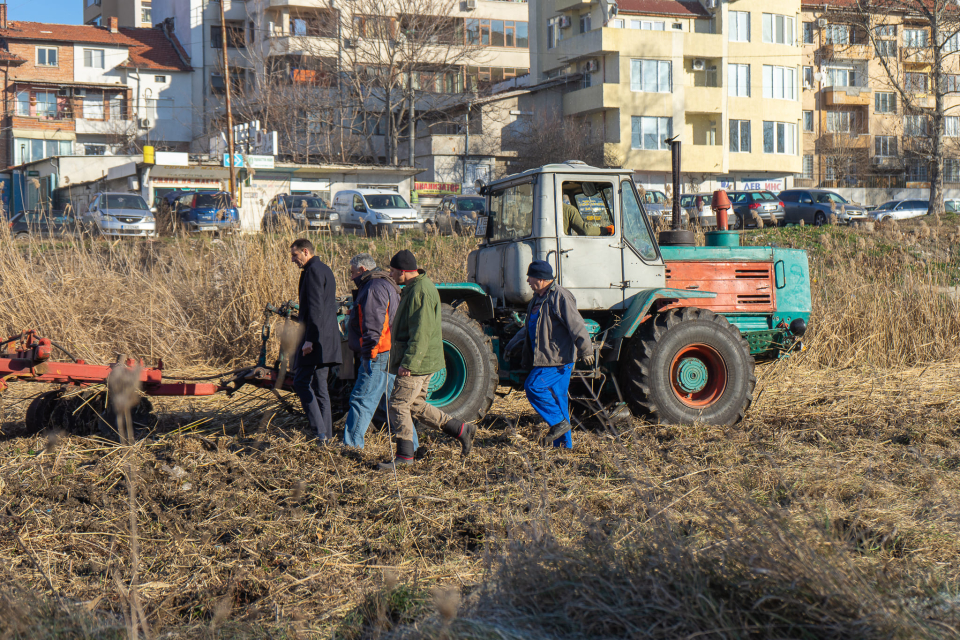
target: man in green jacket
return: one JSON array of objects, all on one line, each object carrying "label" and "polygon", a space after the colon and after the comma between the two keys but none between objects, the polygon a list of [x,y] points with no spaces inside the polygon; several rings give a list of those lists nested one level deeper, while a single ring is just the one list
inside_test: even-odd
[{"label": "man in green jacket", "polygon": [[470,454],[476,425],[463,423],[426,402],[430,377],[445,367],[441,331],[441,301],[435,285],[417,265],[415,256],[409,250],[401,250],[390,260],[390,274],[396,283],[403,287],[395,316],[391,324],[392,345],[390,352],[389,372],[397,376],[388,404],[388,417],[391,429],[396,434],[397,446],[395,459],[377,465],[380,470],[390,470],[401,464],[411,464],[414,460],[413,433],[413,420],[440,430],[460,441],[462,456]]}]

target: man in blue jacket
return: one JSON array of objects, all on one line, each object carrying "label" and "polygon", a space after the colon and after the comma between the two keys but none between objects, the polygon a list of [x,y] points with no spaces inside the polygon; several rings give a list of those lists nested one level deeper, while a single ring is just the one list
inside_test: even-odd
[{"label": "man in blue jacket", "polygon": [[528,306],[525,325],[506,346],[504,354],[508,356],[522,350],[522,367],[530,370],[524,386],[529,402],[550,428],[545,440],[553,442],[555,447],[572,448],[572,437],[570,432],[568,391],[574,364],[578,357],[590,368],[595,362],[592,342],[573,295],[567,290],[556,283],[551,264],[542,260],[534,260],[527,269],[527,280],[535,294]]},{"label": "man in blue jacket", "polygon": [[299,281],[299,322],[303,331],[303,338],[298,349],[293,383],[309,422],[321,443],[325,443],[332,438],[332,414],[328,386],[329,367],[341,364],[341,335],[337,319],[336,283],[332,270],[316,256],[313,245],[309,240],[301,238],[291,244],[291,261],[302,269]]}]

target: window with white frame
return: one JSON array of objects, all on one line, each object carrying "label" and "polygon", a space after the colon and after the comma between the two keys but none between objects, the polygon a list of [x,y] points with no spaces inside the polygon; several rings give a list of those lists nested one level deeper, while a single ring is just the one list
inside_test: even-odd
[{"label": "window with white frame", "polygon": [[904,135],[910,137],[922,137],[927,135],[927,120],[926,116],[920,115],[906,115],[904,118]]},{"label": "window with white frame", "polygon": [[588,33],[591,29],[591,17],[590,13],[586,13],[579,16],[579,33]]},{"label": "window with white frame", "polygon": [[72,142],[68,140],[52,140],[21,138],[14,138],[14,164],[19,164],[36,161],[48,157],[60,155],[72,155]]},{"label": "window with white frame", "polygon": [[746,64],[728,64],[728,92],[729,96],[738,97],[750,97],[750,65]]},{"label": "window with white frame", "polygon": [[886,57],[897,57],[897,42],[894,40],[878,40],[876,43],[876,49],[879,56]]},{"label": "window with white frame", "polygon": [[856,86],[856,73],[853,68],[831,67],[827,67],[827,86],[850,87]]},{"label": "window with white frame", "polygon": [[665,21],[636,20],[631,19],[630,22],[630,29],[664,31],[665,29]]},{"label": "window with white frame", "polygon": [[30,91],[18,91],[16,94],[16,115],[21,116],[30,116]]},{"label": "window with white frame", "polygon": [[927,91],[928,87],[928,78],[927,74],[920,72],[906,72],[904,75],[904,89],[909,92],[922,93]]},{"label": "window with white frame", "polygon": [[104,69],[104,55],[105,51],[102,49],[83,49],[84,64],[84,68]]},{"label": "window with white frame", "polygon": [[44,92],[36,92],[34,96],[36,104],[35,111],[35,115],[39,117],[53,119],[57,117],[57,96],[55,92]]},{"label": "window with white frame", "polygon": [[58,49],[55,47],[36,47],[36,54],[37,58],[36,63],[39,66],[58,66]]},{"label": "window with white frame", "polygon": [[811,110],[804,110],[802,114],[803,126],[803,130],[806,132],[814,132],[814,112]]},{"label": "window with white frame", "polygon": [[853,112],[847,111],[828,111],[826,115],[826,128],[829,133],[839,133],[854,134],[858,133],[856,123],[856,116]]},{"label": "window with white frame", "polygon": [[154,82],[159,83],[166,83],[167,81],[167,76],[163,75],[158,75],[154,77]]},{"label": "window with white frame", "polygon": [[670,146],[664,141],[672,135],[672,119],[667,117],[632,116],[632,148],[650,150],[666,150]]},{"label": "window with white frame", "polygon": [[897,140],[896,136],[883,135],[875,136],[875,156],[882,157],[895,157],[897,154]]},{"label": "window with white frame", "polygon": [[803,44],[815,44],[815,24],[812,22],[803,22]]},{"label": "window with white frame", "polygon": [[791,100],[796,100],[797,94],[797,70],[793,68],[769,65],[763,65],[763,97],[767,98]]},{"label": "window with white frame", "polygon": [[730,152],[750,153],[751,149],[751,129],[749,120],[729,120],[729,148]]},{"label": "window with white frame", "polygon": [[944,181],[953,183],[960,182],[960,160],[953,158],[944,158]]},{"label": "window with white frame", "polygon": [[107,101],[108,111],[108,116],[110,120],[122,120],[126,118],[123,112],[123,96],[120,94],[116,94],[109,97]]},{"label": "window with white frame", "polygon": [[89,156],[101,156],[106,155],[106,144],[84,144],[84,155]]},{"label": "window with white frame", "polygon": [[802,178],[807,179],[813,179],[814,175],[814,160],[813,155],[804,155],[802,165]]},{"label": "window with white frame", "polygon": [[944,131],[946,136],[951,137],[960,137],[960,117],[956,116],[946,116],[944,119]]},{"label": "window with white frame", "polygon": [[739,11],[728,11],[729,31],[729,41],[734,42],[750,42],[750,13]]},{"label": "window with white frame", "polygon": [[924,47],[928,46],[928,32],[924,29],[903,29],[903,45],[906,47]]},{"label": "window with white frame", "polygon": [[852,29],[849,25],[837,24],[830,24],[825,28],[824,37],[826,44],[839,45],[847,45],[852,43]]},{"label": "window with white frame", "polygon": [[763,43],[769,43],[782,44],[793,46],[795,42],[795,18],[783,15],[764,13],[762,19]]},{"label": "window with white frame", "polygon": [[671,62],[660,60],[642,60],[632,59],[631,64],[631,91],[654,93],[668,93],[672,92],[671,81]]},{"label": "window with white frame", "polygon": [[550,49],[557,47],[562,37],[560,25],[560,17],[554,17],[547,20],[547,48]]},{"label": "window with white frame", "polygon": [[102,95],[91,94],[84,97],[83,104],[83,118],[90,120],[105,120],[105,114],[104,101]]},{"label": "window with white frame", "polygon": [[880,25],[875,27],[875,32],[876,36],[881,37],[896,37],[897,29],[897,25]]},{"label": "window with white frame", "polygon": [[875,113],[895,113],[897,109],[896,104],[896,94],[892,92],[877,92],[875,95]]},{"label": "window with white frame", "polygon": [[152,7],[149,5],[145,5],[141,7],[141,22],[143,23],[152,24]]},{"label": "window with white frame", "polygon": [[769,121],[763,121],[763,152],[767,154],[796,155],[796,147],[797,125],[793,123],[788,123]]},{"label": "window with white frame", "polygon": [[610,21],[609,27],[622,29],[625,28],[625,21],[622,19],[615,19]]},{"label": "window with white frame", "polygon": [[952,53],[957,52],[960,48],[960,34],[955,33],[944,41],[943,50],[946,53]]},{"label": "window with white frame", "polygon": [[814,71],[812,66],[805,66],[802,68],[803,74],[803,85],[805,89],[811,89],[815,87],[814,80]]}]

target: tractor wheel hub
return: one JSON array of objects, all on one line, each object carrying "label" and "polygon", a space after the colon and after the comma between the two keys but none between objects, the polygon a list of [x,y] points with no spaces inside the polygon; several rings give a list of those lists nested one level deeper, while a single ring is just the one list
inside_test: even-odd
[{"label": "tractor wheel hub", "polygon": [[688,357],[682,359],[677,367],[676,382],[680,389],[686,393],[695,393],[704,389],[708,381],[708,371],[706,365],[699,359],[695,357]]}]

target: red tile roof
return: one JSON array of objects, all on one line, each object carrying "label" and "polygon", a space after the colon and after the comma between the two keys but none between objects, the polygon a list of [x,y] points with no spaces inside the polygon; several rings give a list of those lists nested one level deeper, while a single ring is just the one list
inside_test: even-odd
[{"label": "red tile roof", "polygon": [[116,34],[111,33],[108,28],[83,25],[70,25],[14,21],[7,21],[7,29],[0,29],[0,36],[12,40],[30,40],[66,42],[91,43],[136,46],[138,42],[129,38],[121,32]]},{"label": "red tile roof", "polygon": [[138,46],[132,47],[129,51],[129,58],[123,66],[129,68],[175,71],[192,71],[188,57],[174,35],[169,41],[161,28],[120,28],[121,34],[137,42]]},{"label": "red tile roof", "polygon": [[16,55],[4,50],[0,50],[0,66],[19,66],[26,62],[26,60]]},{"label": "red tile roof", "polygon": [[712,15],[696,0],[620,0],[618,4],[620,13],[633,13],[649,15],[658,15],[682,17],[708,17]]}]

